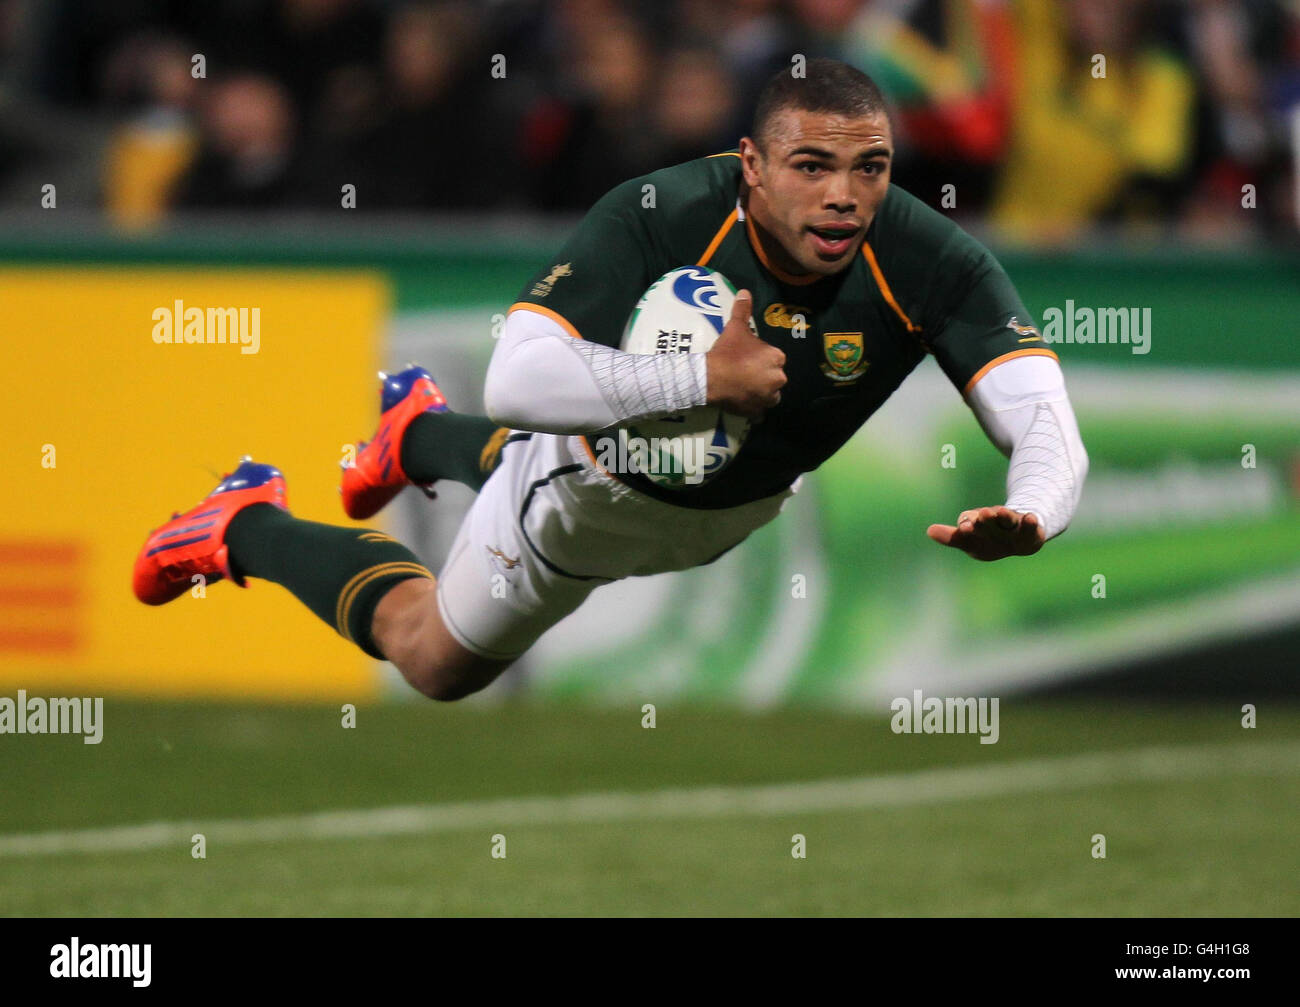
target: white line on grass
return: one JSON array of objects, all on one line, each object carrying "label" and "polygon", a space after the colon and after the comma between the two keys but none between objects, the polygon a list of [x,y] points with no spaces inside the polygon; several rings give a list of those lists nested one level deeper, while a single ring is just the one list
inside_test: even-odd
[{"label": "white line on grass", "polygon": [[526,825],[563,825],[680,818],[706,818],[830,812],[989,798],[1002,795],[1073,789],[1098,785],[1193,780],[1219,776],[1264,776],[1300,774],[1300,742],[1219,746],[1153,747],[951,769],[929,769],[888,775],[769,785],[718,786],[639,792],[610,792],[346,810],[251,819],[199,820],[23,834],[0,835],[0,857],[141,851],[189,844],[194,833],[203,832],[209,843],[224,844],[376,837]]}]

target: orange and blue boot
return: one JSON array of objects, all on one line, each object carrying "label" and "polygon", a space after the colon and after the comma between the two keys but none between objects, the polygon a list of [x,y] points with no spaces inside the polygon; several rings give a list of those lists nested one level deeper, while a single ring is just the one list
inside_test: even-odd
[{"label": "orange and blue boot", "polygon": [[174,514],[171,520],[151,533],[136,559],[133,577],[134,592],[139,600],[149,605],[163,605],[191,589],[193,575],[202,575],[207,583],[226,578],[242,587],[248,586],[231,569],[224,539],[227,527],[237,513],[255,503],[269,503],[287,511],[285,482],[281,472],[272,466],[254,462],[247,455],[200,504],[183,514]]},{"label": "orange and blue boot", "polygon": [[[377,432],[369,442],[360,442],[354,464],[340,463],[343,470],[340,490],[344,509],[349,517],[356,520],[368,519],[385,507],[410,482],[400,463],[401,440],[409,424],[424,412],[448,412],[447,401],[427,371],[412,363],[399,373],[391,375],[381,372],[381,418]],[[430,498],[436,497],[431,484],[416,484]]]}]

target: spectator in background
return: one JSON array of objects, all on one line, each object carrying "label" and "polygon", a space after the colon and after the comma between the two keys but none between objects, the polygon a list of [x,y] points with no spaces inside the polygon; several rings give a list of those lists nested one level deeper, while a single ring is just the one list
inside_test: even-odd
[{"label": "spectator in background", "polygon": [[1151,221],[1172,210],[1168,187],[1179,179],[1191,153],[1194,83],[1188,64],[1158,30],[1161,8],[1148,0],[1091,0],[1087,4],[1040,0],[1018,0],[1015,6],[1019,58],[1013,98],[1014,130],[992,209],[992,222],[1002,238],[1022,242],[1067,242],[1093,221],[1104,218]]},{"label": "spectator in background", "polygon": [[715,53],[700,48],[684,49],[669,52],[661,63],[654,93],[653,116],[654,137],[662,167],[672,165],[733,148],[748,125],[736,121],[735,88],[724,64]]},{"label": "spectator in background", "polygon": [[[520,180],[531,184],[534,202],[551,210],[584,211],[614,185],[662,165],[649,128],[650,89],[655,67],[654,51],[640,26],[624,16],[605,13],[594,23],[589,21],[576,28],[567,61],[561,61],[563,77],[557,92],[535,101],[525,121],[522,148],[523,173]],[[572,5],[586,13],[587,5]]]},{"label": "spectator in background", "polygon": [[[1270,5],[1229,0],[1197,0],[1185,8],[1185,29],[1203,83],[1197,106],[1197,144],[1183,217],[1183,233],[1197,242],[1230,240],[1295,230],[1295,184],[1288,171],[1288,148],[1293,140],[1295,110],[1300,107],[1300,9],[1287,10]],[[1252,187],[1254,207],[1246,206],[1246,186]]]},{"label": "spectator in background", "polygon": [[945,213],[965,218],[985,211],[1006,153],[1011,133],[1012,84],[1016,75],[1016,39],[1008,0],[919,0],[902,19],[883,4],[871,4],[848,26],[842,47],[847,57],[876,80],[892,104],[897,152],[895,173],[907,189]]},{"label": "spectator in background", "polygon": [[790,0],[793,16],[814,48],[819,50],[842,48],[853,24],[870,5],[869,0]]},{"label": "spectator in background", "polygon": [[294,152],[295,118],[289,95],[280,83],[262,74],[249,73],[207,82],[200,105],[202,140],[198,157],[178,185],[172,205],[193,210],[232,209],[251,210],[290,206],[302,192],[295,175]]},{"label": "spectator in background", "polygon": [[165,212],[174,187],[190,166],[198,150],[198,138],[193,116],[199,82],[191,75],[193,48],[178,38],[147,33],[134,38],[117,50],[107,69],[104,89],[118,101],[136,110],[114,130],[106,156],[104,191],[104,206],[115,223],[130,230],[157,223]]},{"label": "spectator in background", "polygon": [[310,158],[313,179],[328,179],[329,198],[336,206],[341,183],[357,184],[357,207],[362,210],[434,209],[450,210],[487,209],[500,204],[502,180],[508,167],[505,153],[509,123],[492,114],[495,83],[489,74],[490,62],[480,43],[479,24],[468,7],[460,4],[407,3],[393,10],[386,29],[381,77],[368,114],[347,114],[347,129],[337,130],[335,140]]},{"label": "spectator in background", "polygon": [[340,81],[374,73],[379,62],[386,24],[385,12],[369,0],[241,0],[223,5],[196,4],[207,11],[193,16],[205,25],[205,36],[213,41],[212,63],[218,68],[242,67],[274,77],[285,89],[304,130],[314,129],[323,117],[335,115],[334,104],[341,92]]},{"label": "spectator in background", "polygon": [[[625,178],[735,144],[759,83],[797,54],[838,56],[878,79],[894,111],[897,179],[946,214],[991,218],[1002,237],[1064,241],[1102,220],[1166,227],[1180,213],[1183,233],[1195,239],[1295,234],[1294,116],[1300,101],[1300,2],[1273,0],[660,0],[359,0],[0,0],[0,191],[16,206],[46,179],[59,181],[60,205],[89,205],[98,193],[115,221],[134,226],[156,220],[172,187],[176,205],[336,210],[345,184],[356,184],[359,211],[528,209],[579,212]],[[187,75],[194,52],[207,57],[207,79]],[[1254,185],[1258,210],[1242,212],[1242,185]],[[494,52],[509,60],[505,79],[490,75]],[[1093,55],[1106,56],[1106,77],[1092,77]],[[955,186],[955,206],[941,203],[946,184]]]},{"label": "spectator in background", "polygon": [[0,0],[0,202],[21,210],[36,210],[47,195],[44,186],[54,184],[58,208],[74,211],[98,206],[102,187],[102,163],[112,122],[83,107],[57,105],[34,87],[45,73],[41,31],[48,23],[45,8],[34,9],[24,0]]},{"label": "spectator in background", "polygon": [[[732,82],[730,100],[736,109],[752,109],[763,86],[772,73],[791,65],[792,24],[784,14],[782,0],[683,0],[677,6],[674,26],[679,44],[702,47],[707,42],[715,57],[725,64]],[[737,134],[727,146],[733,145],[749,128],[749,122],[739,122]]]}]

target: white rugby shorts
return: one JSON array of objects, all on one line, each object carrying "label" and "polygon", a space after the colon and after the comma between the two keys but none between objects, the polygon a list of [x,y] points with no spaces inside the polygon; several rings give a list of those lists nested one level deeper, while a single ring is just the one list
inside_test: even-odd
[{"label": "white rugby shorts", "polygon": [[437,596],[441,616],[450,633],[471,652],[490,659],[512,660],[523,654],[548,629],[577,609],[594,588],[624,578],[688,569],[716,559],[775,517],[798,488],[800,479],[784,492],[733,508],[706,510],[680,507],[654,499],[618,481],[594,462],[581,437],[538,433],[513,433],[502,448],[502,461],[482,489],[460,527],[438,579]]}]

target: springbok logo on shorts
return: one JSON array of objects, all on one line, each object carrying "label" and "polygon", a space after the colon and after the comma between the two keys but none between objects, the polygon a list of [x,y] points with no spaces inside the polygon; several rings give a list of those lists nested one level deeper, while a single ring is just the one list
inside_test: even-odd
[{"label": "springbok logo on shorts", "polygon": [[489,546],[484,546],[493,557],[494,564],[504,568],[505,572],[513,570],[520,565],[521,558],[510,558],[500,549]]},{"label": "springbok logo on shorts", "polygon": [[718,303],[718,286],[708,270],[691,268],[681,270],[673,282],[672,290],[674,295],[678,300],[703,314],[718,333],[722,333],[725,323],[722,309]]}]

